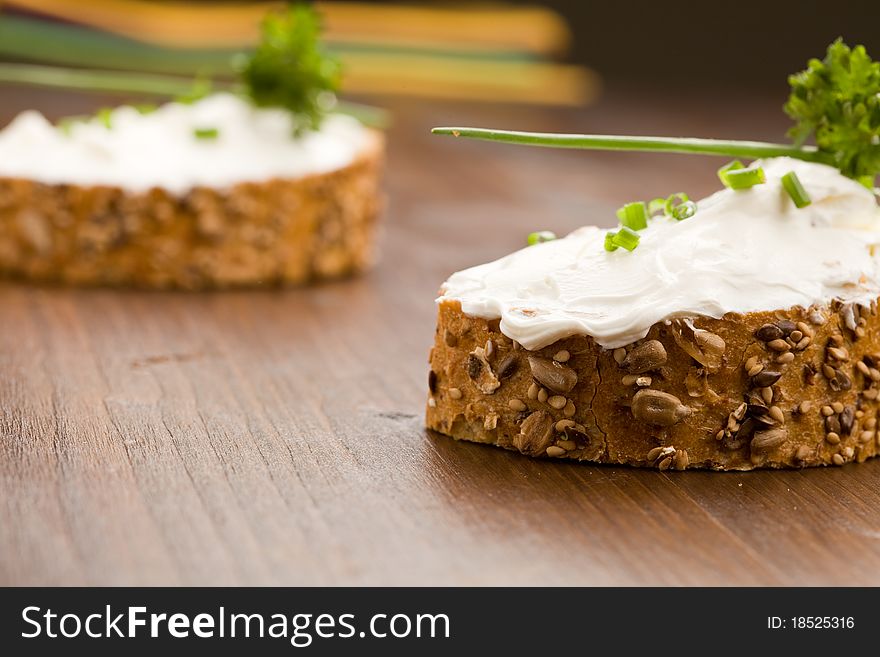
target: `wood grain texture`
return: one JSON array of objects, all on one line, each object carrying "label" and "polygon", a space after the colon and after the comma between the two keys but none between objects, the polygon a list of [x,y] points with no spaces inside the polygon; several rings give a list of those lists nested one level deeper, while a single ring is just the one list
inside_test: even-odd
[{"label": "wood grain texture", "polygon": [[[573,129],[778,138],[784,123],[774,99],[728,104],[657,103],[649,114],[633,96],[612,92],[603,104],[581,113],[509,108],[400,105],[390,139],[389,204],[381,265],[367,277],[300,290],[193,294],[64,289],[0,284],[0,585],[141,584],[494,584],[691,585],[880,584],[880,462],[816,470],[722,474],[702,472],[669,473],[532,460],[502,450],[450,440],[422,429],[428,354],[434,329],[436,288],[450,272],[512,251],[532,229],[569,230],[590,220],[609,225],[620,202],[683,190],[698,196],[714,189],[716,161],[672,156],[607,155],[520,149],[428,137],[429,125],[464,122],[536,129]],[[51,101],[55,111],[80,111],[87,101],[0,89],[0,121],[33,102]]]}]

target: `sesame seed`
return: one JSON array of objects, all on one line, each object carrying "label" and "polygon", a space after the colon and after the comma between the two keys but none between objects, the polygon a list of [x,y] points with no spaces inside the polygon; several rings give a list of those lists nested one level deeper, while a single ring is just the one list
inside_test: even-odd
[{"label": "sesame seed", "polygon": [[748,375],[750,376],[754,376],[762,371],[763,371],[763,365],[761,364],[757,364],[748,370]]},{"label": "sesame seed", "polygon": [[554,395],[547,400],[548,404],[555,409],[559,410],[563,409],[566,405],[568,401],[564,396]]},{"label": "sesame seed", "polygon": [[826,417],[828,417],[834,414],[834,411],[832,407],[828,405],[826,405],[821,408],[821,414]]},{"label": "sesame seed", "polygon": [[827,351],[830,356],[835,359],[840,361],[844,361],[848,359],[848,353],[846,349],[841,347],[829,347]]},{"label": "sesame seed", "polygon": [[807,414],[812,408],[812,402],[804,400],[799,406],[800,413]]},{"label": "sesame seed", "polygon": [[806,336],[799,341],[795,346],[795,350],[801,351],[805,349],[811,344],[812,338],[808,336]]},{"label": "sesame seed", "polygon": [[840,437],[837,433],[833,432],[828,432],[825,437],[826,441],[831,444],[840,444]]},{"label": "sesame seed", "polygon": [[576,407],[574,403],[570,400],[568,400],[566,405],[563,410],[563,414],[567,417],[573,417],[576,413]]},{"label": "sesame seed", "polygon": [[861,338],[865,337],[866,333],[865,329],[861,326],[857,326],[854,332],[856,336],[856,337]]},{"label": "sesame seed", "polygon": [[489,339],[485,345],[485,354],[486,358],[490,358],[494,353],[495,347],[493,340]]},{"label": "sesame seed", "polygon": [[564,455],[566,452],[566,450],[560,447],[556,446],[547,447],[546,452],[547,456],[552,457],[558,457]]},{"label": "sesame seed", "polygon": [[845,340],[841,334],[832,334],[829,339],[835,346],[841,346]]},{"label": "sesame seed", "polygon": [[622,377],[621,381],[622,385],[627,386],[633,385],[639,377],[638,375],[634,374],[627,374]]},{"label": "sesame seed", "polygon": [[621,347],[614,350],[613,355],[614,360],[616,361],[618,365],[622,364],[625,359],[627,354],[625,349]]},{"label": "sesame seed", "polygon": [[831,404],[831,408],[833,409],[835,413],[842,413],[844,409],[844,405],[840,402],[836,401]]},{"label": "sesame seed", "polygon": [[574,451],[577,447],[576,443],[572,440],[561,440],[557,442],[557,445],[567,451]]},{"label": "sesame seed", "polygon": [[795,343],[799,342],[804,336],[803,332],[799,330],[795,330],[790,334],[789,338]]},{"label": "sesame seed", "polygon": [[757,365],[758,357],[756,356],[752,356],[746,360],[743,367],[748,372],[752,375],[749,371]]},{"label": "sesame seed", "polygon": [[853,447],[849,446],[847,446],[842,450],[842,454],[844,458],[849,459],[853,457],[854,451]]},{"label": "sesame seed", "polygon": [[652,461],[656,460],[661,454],[664,448],[662,447],[656,447],[652,449],[647,453],[647,460]]},{"label": "sesame seed", "polygon": [[872,389],[863,390],[862,395],[867,399],[872,400],[876,400],[878,396],[878,390],[872,388]]},{"label": "sesame seed", "polygon": [[725,433],[723,429],[721,429],[716,433],[715,438],[715,439],[719,441],[723,439]]},{"label": "sesame seed", "polygon": [[462,393],[460,389],[456,388],[450,388],[448,391],[449,397],[452,399],[457,400],[462,398]]},{"label": "sesame seed", "polygon": [[856,368],[865,376],[870,377],[870,368],[862,361],[856,361]]},{"label": "sesame seed", "polygon": [[834,454],[832,457],[832,461],[834,465],[842,466],[845,462],[843,458],[840,454]]},{"label": "sesame seed", "polygon": [[877,424],[877,418],[868,418],[864,423],[865,428],[870,429],[872,430],[876,428]]},{"label": "sesame seed", "polygon": [[773,390],[769,387],[765,387],[761,389],[761,394],[762,398],[766,404],[771,404],[773,400]]},{"label": "sesame seed", "polygon": [[566,350],[561,350],[553,356],[553,360],[563,363],[567,362],[570,358],[570,352]]},{"label": "sesame seed", "polygon": [[661,471],[664,471],[668,469],[672,463],[673,457],[669,456],[660,461],[657,468]]},{"label": "sesame seed", "polygon": [[527,393],[528,398],[534,400],[538,400],[539,386],[533,382],[530,386]]},{"label": "sesame seed", "polygon": [[513,398],[508,401],[508,406],[511,410],[519,412],[525,411],[527,408],[526,404],[521,400],[517,398]]},{"label": "sesame seed", "polygon": [[798,448],[796,455],[796,459],[800,461],[806,460],[810,455],[811,451],[809,447],[805,445],[803,445]]},{"label": "sesame seed", "polygon": [[781,354],[776,358],[776,362],[782,364],[787,364],[792,362],[795,358],[794,353],[789,351]]},{"label": "sesame seed", "polygon": [[869,371],[871,380],[874,381],[880,381],[880,370],[879,370],[875,368],[870,368]]},{"label": "sesame seed", "polygon": [[771,349],[775,351],[787,351],[791,348],[789,344],[784,340],[778,338],[767,343],[767,346]]},{"label": "sesame seed", "polygon": [[772,406],[769,408],[768,415],[780,424],[784,424],[785,421],[784,414],[781,409],[777,406]]},{"label": "sesame seed", "polygon": [[822,372],[825,377],[830,380],[835,378],[836,372],[834,368],[827,364],[822,364]]},{"label": "sesame seed", "polygon": [[875,432],[865,430],[867,431],[862,431],[859,438],[859,442],[864,443],[870,442],[874,438]]},{"label": "sesame seed", "polygon": [[542,388],[540,388],[538,392],[537,398],[541,403],[545,403],[547,400],[549,395],[546,389]]},{"label": "sesame seed", "polygon": [[812,337],[813,335],[813,330],[806,323],[802,322],[797,322],[796,326],[799,331],[805,336]]}]

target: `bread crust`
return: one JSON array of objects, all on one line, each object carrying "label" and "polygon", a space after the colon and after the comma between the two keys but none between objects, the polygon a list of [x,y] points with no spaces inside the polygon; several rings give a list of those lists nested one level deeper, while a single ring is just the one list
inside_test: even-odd
[{"label": "bread crust", "polygon": [[32,280],[79,285],[111,285],[150,288],[198,289],[301,284],[363,271],[373,264],[376,227],[381,207],[380,178],[384,155],[384,136],[371,130],[367,145],[350,165],[333,171],[297,178],[237,184],[227,189],[199,187],[179,196],[158,187],[138,194],[115,187],[41,183],[25,179],[0,178],[0,274]]},{"label": "bread crust", "polygon": [[499,332],[499,321],[466,316],[457,301],[442,301],[439,306],[435,343],[430,355],[429,396],[426,417],[427,427],[457,439],[492,444],[533,456],[668,469],[742,470],[830,465],[864,461],[880,452],[877,424],[880,360],[877,303],[870,307],[834,302],[825,307],[727,315],[718,320],[706,317],[683,318],[653,325],[645,338],[618,350],[603,349],[589,336],[571,336],[532,353]]}]

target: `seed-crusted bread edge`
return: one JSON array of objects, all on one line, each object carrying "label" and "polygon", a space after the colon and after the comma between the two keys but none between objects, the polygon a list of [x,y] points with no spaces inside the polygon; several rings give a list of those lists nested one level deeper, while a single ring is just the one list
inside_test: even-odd
[{"label": "seed-crusted bread edge", "polygon": [[316,280],[341,277],[367,269],[373,264],[378,220],[382,204],[380,180],[384,156],[384,135],[371,130],[367,144],[351,164],[330,172],[291,179],[237,184],[227,189],[197,187],[181,197],[158,187],[139,194],[114,187],[39,183],[35,181],[0,177],[0,274],[29,280],[81,285],[111,285],[150,288],[198,289],[301,284]]},{"label": "seed-crusted bread edge", "polygon": [[531,456],[670,469],[742,470],[833,465],[865,460],[880,453],[880,435],[877,430],[880,385],[880,336],[876,302],[868,306],[833,302],[823,307],[728,315],[719,320],[706,317],[682,318],[654,324],[645,338],[623,348],[607,351],[588,336],[571,336],[537,351],[527,351],[499,331],[499,321],[466,316],[456,300],[439,304],[435,344],[431,351],[426,426],[457,439],[492,444]]}]

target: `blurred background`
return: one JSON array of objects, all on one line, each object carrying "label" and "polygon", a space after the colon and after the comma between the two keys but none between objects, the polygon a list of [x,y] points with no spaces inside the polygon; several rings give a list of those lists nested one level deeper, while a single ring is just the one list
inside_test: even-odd
[{"label": "blurred background", "polygon": [[[872,0],[775,2],[743,0],[734,3],[634,0],[623,2],[559,0],[544,3],[521,1],[497,2],[319,2],[326,21],[328,46],[346,62],[346,89],[349,93],[376,96],[406,96],[583,107],[597,100],[603,92],[636,86],[652,92],[666,92],[685,102],[702,89],[735,88],[784,93],[785,75],[800,68],[837,36],[877,51],[880,3]],[[178,74],[229,75],[230,54],[246,49],[254,42],[260,17],[278,2],[107,0],[1,0],[0,5],[0,59]]]},{"label": "blurred background", "polygon": [[[674,156],[544,151],[431,138],[427,130],[434,125],[478,125],[519,129],[784,140],[789,121],[780,109],[788,93],[787,74],[802,69],[810,57],[821,57],[827,45],[839,35],[851,44],[863,43],[875,58],[880,57],[880,4],[879,0],[690,2],[685,0],[629,0],[625,2],[559,0],[543,3],[513,0],[502,2],[317,2],[325,22],[327,47],[341,57],[344,67],[343,96],[391,110],[389,189],[393,203],[405,211],[407,193],[418,189],[420,202],[428,208],[432,199],[447,199],[453,187],[461,200],[507,200],[502,212],[514,214],[512,185],[533,205],[554,218],[533,226],[565,231],[583,223],[585,213],[596,223],[614,224],[613,208],[633,194],[650,197],[668,194],[669,179],[686,179],[692,195],[713,191],[718,181],[705,159]],[[168,0],[0,0],[0,69],[9,62],[114,70],[126,76],[154,75],[230,77],[232,56],[255,43],[260,19],[279,2]],[[144,101],[129,94],[92,94],[14,84],[0,72],[0,126],[24,109],[37,108],[52,118],[89,112],[112,103]],[[397,165],[420,160],[428,163],[447,162],[438,178],[436,168]],[[499,252],[519,244],[520,234],[499,242]],[[393,215],[392,222],[412,220],[406,212]]]}]

